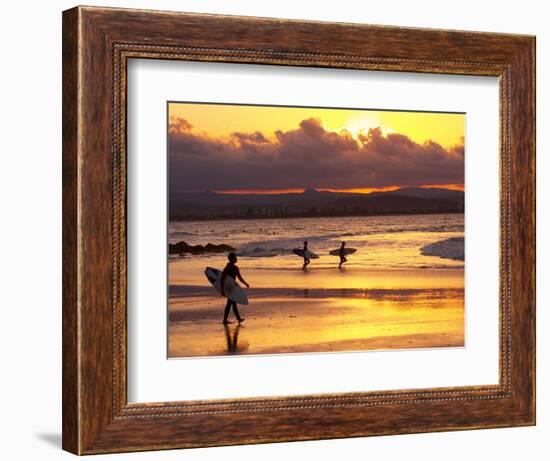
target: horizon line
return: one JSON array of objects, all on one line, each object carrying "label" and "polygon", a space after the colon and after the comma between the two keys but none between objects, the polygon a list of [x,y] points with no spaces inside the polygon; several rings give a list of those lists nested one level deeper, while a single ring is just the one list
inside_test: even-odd
[{"label": "horizon line", "polygon": [[264,190],[256,189],[239,189],[217,190],[193,191],[186,191],[190,193],[209,192],[222,195],[272,195],[295,194],[302,194],[308,190],[319,192],[345,193],[356,194],[363,194],[367,195],[376,192],[389,192],[397,190],[411,188],[432,189],[451,190],[464,192],[464,184],[430,184],[426,185],[418,185],[388,186],[376,188],[350,188],[346,189],[324,188],[298,188],[276,189],[268,189]]}]

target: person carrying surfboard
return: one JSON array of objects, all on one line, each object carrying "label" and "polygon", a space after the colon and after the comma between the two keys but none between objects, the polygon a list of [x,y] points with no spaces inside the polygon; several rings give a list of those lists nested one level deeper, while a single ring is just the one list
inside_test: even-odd
[{"label": "person carrying surfboard", "polygon": [[345,241],[342,241],[339,253],[340,259],[339,268],[341,271],[343,263],[347,262],[345,247]]},{"label": "person carrying surfboard", "polygon": [[308,248],[308,241],[305,241],[304,244],[303,251],[303,255],[304,263],[302,269],[304,272],[310,263],[310,260],[308,256],[309,253]]},{"label": "person carrying surfboard", "polygon": [[[249,289],[249,284],[244,280],[237,265],[237,257],[235,253],[231,252],[228,255],[228,262],[223,271],[221,277],[221,281],[220,285],[221,289],[221,296],[225,297],[224,285],[226,277],[230,277],[235,280],[237,279],[243,283]],[[237,303],[227,297],[227,302],[225,307],[223,324],[234,323],[227,319],[232,308],[236,318],[239,324],[243,322],[245,319],[241,317],[237,307]]]}]

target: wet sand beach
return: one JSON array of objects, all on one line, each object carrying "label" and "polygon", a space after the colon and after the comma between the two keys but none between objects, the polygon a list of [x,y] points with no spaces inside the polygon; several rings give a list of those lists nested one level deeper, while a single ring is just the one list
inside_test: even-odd
[{"label": "wet sand beach", "polygon": [[236,323],[225,326],[221,323],[225,300],[208,285],[199,268],[187,261],[170,262],[168,352],[169,358],[204,356],[346,351],[464,346],[464,269],[380,270],[350,269],[343,271],[331,269],[313,269],[305,273],[299,270],[258,269],[249,274],[243,272],[251,287],[247,292],[251,304],[238,307],[246,321],[240,326]]}]

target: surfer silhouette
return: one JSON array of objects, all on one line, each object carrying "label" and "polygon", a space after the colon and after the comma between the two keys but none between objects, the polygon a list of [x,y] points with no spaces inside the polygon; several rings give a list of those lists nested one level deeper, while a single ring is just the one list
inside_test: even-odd
[{"label": "surfer silhouette", "polygon": [[346,242],[342,241],[341,246],[339,252],[340,260],[339,267],[340,271],[343,267],[341,266],[348,261],[347,260],[345,253],[345,243]]},{"label": "surfer silhouette", "polygon": [[308,265],[310,264],[310,260],[308,256],[307,257],[308,251],[308,243],[306,240],[304,243],[303,251],[303,255],[304,263],[302,269],[304,271],[306,270]]},{"label": "surfer silhouette", "polygon": [[[228,255],[228,262],[223,271],[221,277],[220,285],[221,291],[221,295],[225,297],[224,284],[226,277],[230,277],[235,280],[237,279],[243,283],[249,289],[249,284],[244,280],[237,265],[237,257],[235,253],[231,252]],[[241,317],[236,302],[228,298],[227,299],[224,314],[223,324],[234,323],[227,319],[232,308],[238,323],[242,323],[245,319]]]}]

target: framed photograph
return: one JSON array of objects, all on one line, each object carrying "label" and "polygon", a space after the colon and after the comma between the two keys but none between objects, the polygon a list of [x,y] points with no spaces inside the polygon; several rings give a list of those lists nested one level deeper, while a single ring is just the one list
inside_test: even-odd
[{"label": "framed photograph", "polygon": [[78,454],[86,454],[533,425],[535,420],[535,38],[531,36],[87,7],[79,7],[63,12],[63,449]]},{"label": "framed photograph", "polygon": [[403,348],[464,347],[464,113],[411,112],[355,109],[168,102],[169,253],[168,358],[229,355],[356,351]]}]

